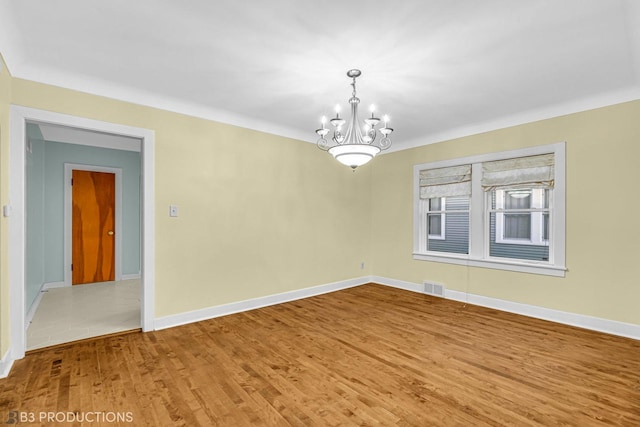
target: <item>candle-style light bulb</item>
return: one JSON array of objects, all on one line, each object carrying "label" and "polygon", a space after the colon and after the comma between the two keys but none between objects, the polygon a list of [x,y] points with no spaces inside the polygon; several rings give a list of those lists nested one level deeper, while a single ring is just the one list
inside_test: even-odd
[{"label": "candle-style light bulb", "polygon": [[385,125],[384,127],[386,128],[387,126],[388,120],[389,122],[389,117],[388,115],[384,115],[383,118]]},{"label": "candle-style light bulb", "polygon": [[323,115],[321,118],[321,121],[322,129],[325,129],[326,119],[327,121],[326,116]]},{"label": "candle-style light bulb", "polygon": [[340,130],[342,125],[345,123],[345,119],[340,118],[339,114],[341,109],[340,105],[339,104],[335,106],[336,115],[334,119],[333,117],[330,121],[331,125],[335,127],[338,131]]},{"label": "candle-style light bulb", "polygon": [[369,109],[371,113],[371,116],[373,119],[375,110],[375,105],[372,104]]}]

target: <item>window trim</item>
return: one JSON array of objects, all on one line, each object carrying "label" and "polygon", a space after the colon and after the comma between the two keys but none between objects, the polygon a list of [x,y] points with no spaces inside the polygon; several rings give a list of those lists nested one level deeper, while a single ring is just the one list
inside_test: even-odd
[{"label": "window trim", "polygon": [[[504,209],[504,200],[500,200],[496,197],[496,209],[488,211],[496,214],[496,243],[505,244],[540,246],[549,246],[549,240],[543,238],[544,230],[544,214],[552,211],[551,207],[544,209],[544,191],[540,198],[536,190],[541,190],[533,188],[530,196],[532,201],[531,208],[512,211]],[[528,213],[531,219],[530,234],[530,238],[512,238],[504,237],[504,216],[512,214],[519,214],[521,213]],[[510,190],[496,190],[505,193]],[[490,198],[490,192],[486,195]],[[490,204],[490,200],[485,202]]]},{"label": "window trim", "polygon": [[436,215],[440,215],[440,226],[441,230],[440,234],[427,234],[427,239],[438,240],[446,240],[446,218],[445,214],[446,208],[446,197],[440,197],[441,201],[440,211],[431,211],[429,205],[428,199],[422,200],[421,203],[423,203],[425,207],[425,211],[426,227],[428,233],[429,227],[429,223],[428,214]]},{"label": "window trim", "polygon": [[[414,165],[414,227],[413,259],[420,260],[528,273],[564,277],[567,269],[565,265],[566,229],[566,141],[556,143],[499,152],[489,153],[473,156],[426,163]],[[551,228],[549,232],[552,237],[549,247],[549,261],[544,261],[520,260],[490,257],[488,249],[490,237],[488,227],[486,227],[486,194],[481,186],[482,166],[483,162],[538,155],[554,153],[554,172],[555,180],[553,192],[553,207],[550,214]],[[437,252],[429,252],[421,247],[421,241],[426,240],[419,235],[423,228],[420,224],[421,218],[419,175],[421,170],[458,166],[464,164],[472,164],[472,189],[470,203],[469,255],[465,255]]]}]

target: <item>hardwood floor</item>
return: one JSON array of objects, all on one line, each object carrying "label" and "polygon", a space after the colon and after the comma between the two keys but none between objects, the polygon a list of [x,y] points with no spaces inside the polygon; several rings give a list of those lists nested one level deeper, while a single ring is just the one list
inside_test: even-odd
[{"label": "hardwood floor", "polygon": [[0,381],[0,422],[45,412],[69,412],[72,420],[96,410],[105,421],[113,421],[115,414],[128,414],[122,422],[105,425],[265,426],[308,425],[493,426],[564,425],[587,426],[613,425],[640,426],[640,342],[414,293],[376,285],[365,286],[156,332],[131,334],[94,340],[34,353],[15,363],[9,378]]}]

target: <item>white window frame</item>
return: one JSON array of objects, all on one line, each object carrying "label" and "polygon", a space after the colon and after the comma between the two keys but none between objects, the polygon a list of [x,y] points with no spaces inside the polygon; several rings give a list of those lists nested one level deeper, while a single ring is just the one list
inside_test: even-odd
[{"label": "white window frame", "polygon": [[[496,213],[496,243],[506,244],[541,246],[549,246],[549,240],[543,239],[544,219],[544,213],[550,213],[553,195],[553,190],[550,188],[550,208],[544,208],[544,189],[537,188],[533,188],[531,196],[532,199],[530,209],[524,209],[513,212],[509,210],[504,210],[504,195],[508,190],[496,190],[496,209],[491,211]],[[531,223],[530,238],[526,239],[510,238],[504,237],[504,216],[511,214],[519,214],[522,213],[529,213],[531,217]],[[490,206],[490,200],[487,205]],[[489,198],[491,193],[488,193]]]},{"label": "white window frame", "polygon": [[[561,277],[565,277],[566,221],[566,142],[558,143],[468,157],[414,165],[414,237],[413,258],[419,260],[512,271]],[[549,251],[549,261],[543,261],[497,258],[489,256],[489,243],[490,239],[488,223],[488,195],[481,187],[482,163],[492,161],[537,155],[554,153],[554,185],[550,208]],[[458,166],[471,163],[472,167],[470,209],[469,254],[458,254],[428,251],[426,243],[426,230],[422,220],[425,216],[425,210],[420,198],[420,170]]]},{"label": "white window frame", "polygon": [[440,197],[441,201],[440,211],[431,211],[429,208],[429,199],[424,199],[420,201],[424,205],[425,213],[424,217],[426,221],[425,226],[428,233],[429,227],[429,223],[428,214],[438,214],[439,212],[440,218],[441,230],[440,234],[429,234],[428,235],[428,239],[435,240],[446,240],[446,217],[445,213],[446,209],[446,197]]}]

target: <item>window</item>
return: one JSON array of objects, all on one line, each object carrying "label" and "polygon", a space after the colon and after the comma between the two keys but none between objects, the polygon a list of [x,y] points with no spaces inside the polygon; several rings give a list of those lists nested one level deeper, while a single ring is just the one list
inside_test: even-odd
[{"label": "window", "polygon": [[471,165],[462,165],[454,167],[426,170],[421,171],[419,179],[420,193],[419,209],[420,215],[421,250],[428,252],[440,252],[458,254],[467,254],[469,238],[469,197],[471,189]]},{"label": "window", "polygon": [[526,188],[528,189],[518,189],[496,190],[492,193],[492,213],[496,213],[496,242],[508,244],[527,244],[548,246],[548,228],[550,208],[549,204],[551,189]]},{"label": "window", "polygon": [[446,201],[444,197],[435,197],[427,200],[428,211],[427,215],[428,239],[432,239],[445,240],[445,234],[446,220],[444,210],[445,212]]},{"label": "window", "polygon": [[549,249],[548,225],[550,209],[548,202],[552,190],[536,188],[510,189],[493,190],[491,194],[490,221],[490,256],[547,261]]},{"label": "window", "polygon": [[421,202],[426,208],[425,214],[427,235],[426,244],[426,250],[431,251],[466,254],[468,253],[469,231],[469,196],[452,196],[450,197],[439,197],[426,199]]},{"label": "window", "polygon": [[564,276],[564,208],[565,204],[564,163],[564,143],[491,154],[455,160],[417,165],[414,169],[416,200],[414,208],[414,258],[418,259],[551,275]]}]

